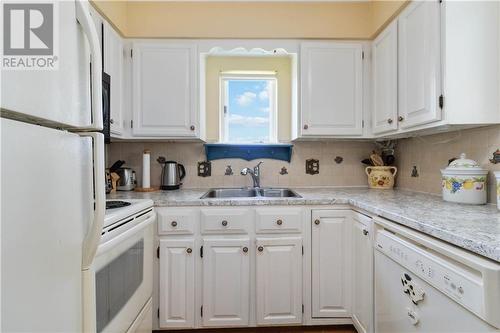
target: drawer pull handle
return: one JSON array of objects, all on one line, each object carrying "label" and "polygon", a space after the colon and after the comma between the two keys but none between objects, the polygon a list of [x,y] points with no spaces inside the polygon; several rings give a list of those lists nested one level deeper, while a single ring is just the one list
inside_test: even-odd
[{"label": "drawer pull handle", "polygon": [[279,219],[276,221],[277,225],[282,225],[283,223],[284,222],[280,219]]},{"label": "drawer pull handle", "polygon": [[363,233],[365,236],[369,234],[368,230],[364,229],[363,232]]},{"label": "drawer pull handle", "polygon": [[259,252],[263,252],[264,248],[261,246],[259,246],[258,249]]},{"label": "drawer pull handle", "polygon": [[315,225],[319,225],[320,224],[320,220],[318,219],[317,219],[314,221]]},{"label": "drawer pull handle", "polygon": [[187,248],[186,251],[189,255],[190,254],[192,253],[192,249],[191,248]]},{"label": "drawer pull handle", "polygon": [[175,221],[172,221],[171,224],[172,227],[175,227],[179,224]]},{"label": "drawer pull handle", "polygon": [[387,120],[388,124],[392,124],[393,123],[393,119],[390,118]]},{"label": "drawer pull handle", "polygon": [[224,220],[221,222],[222,226],[224,226],[224,227],[228,225],[228,221]]},{"label": "drawer pull handle", "polygon": [[400,122],[404,121],[404,117],[403,116],[399,116],[398,119],[399,123]]},{"label": "drawer pull handle", "polygon": [[247,253],[248,251],[248,247],[243,247],[243,249],[242,249],[244,253]]}]

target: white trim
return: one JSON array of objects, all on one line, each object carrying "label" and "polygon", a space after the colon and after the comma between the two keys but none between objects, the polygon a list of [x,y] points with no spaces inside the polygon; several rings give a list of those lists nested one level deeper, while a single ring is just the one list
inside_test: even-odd
[{"label": "white trim", "polygon": [[[272,86],[269,98],[270,111],[269,112],[269,141],[264,143],[278,143],[278,121],[277,117],[278,113],[277,96],[278,86],[277,71],[232,71],[230,72],[221,72],[219,78],[219,141],[223,143],[233,143],[233,142],[228,141],[229,125],[226,115],[225,109],[229,104],[227,93],[229,80],[253,81],[264,80],[270,81]],[[258,142],[234,142],[234,143],[249,144]]]}]

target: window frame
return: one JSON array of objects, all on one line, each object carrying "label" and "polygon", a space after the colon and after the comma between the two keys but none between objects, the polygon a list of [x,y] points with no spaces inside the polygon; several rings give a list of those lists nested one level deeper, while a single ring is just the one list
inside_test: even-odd
[{"label": "window frame", "polygon": [[[219,79],[219,142],[229,144],[274,144],[278,143],[278,100],[277,96],[278,92],[278,80],[276,71],[257,71],[240,71],[238,72],[221,72]],[[261,80],[271,81],[273,86],[269,95],[269,104],[270,108],[269,113],[269,140],[266,142],[229,141],[229,124],[226,110],[229,106],[228,85],[228,81],[263,81]]]}]

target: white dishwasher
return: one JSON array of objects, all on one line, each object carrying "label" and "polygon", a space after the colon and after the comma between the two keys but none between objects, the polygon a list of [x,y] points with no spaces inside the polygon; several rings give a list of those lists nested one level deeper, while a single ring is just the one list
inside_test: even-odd
[{"label": "white dishwasher", "polygon": [[411,332],[434,333],[459,333],[500,332],[500,264],[392,222],[379,218],[375,218],[375,333],[402,333]]}]

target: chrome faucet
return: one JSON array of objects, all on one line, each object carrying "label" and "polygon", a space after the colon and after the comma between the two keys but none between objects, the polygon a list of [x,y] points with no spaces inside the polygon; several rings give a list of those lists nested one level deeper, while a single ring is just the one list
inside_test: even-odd
[{"label": "chrome faucet", "polygon": [[260,161],[253,169],[253,170],[247,167],[241,170],[241,175],[246,175],[250,174],[252,178],[253,182],[253,187],[256,188],[260,188],[260,166],[263,162],[264,161]]}]

